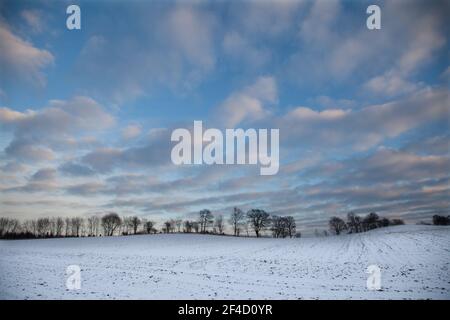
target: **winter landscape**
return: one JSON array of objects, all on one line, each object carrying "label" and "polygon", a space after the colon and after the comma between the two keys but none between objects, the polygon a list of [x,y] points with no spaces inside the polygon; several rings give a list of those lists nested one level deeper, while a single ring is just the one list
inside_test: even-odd
[{"label": "winter landscape", "polygon": [[[190,234],[164,234],[121,237],[53,239],[0,241],[0,298],[5,299],[220,299],[450,299],[450,226],[394,226],[362,233],[338,236],[285,239],[253,238]],[[66,268],[70,265],[79,265],[81,269],[81,289],[69,291],[66,286]],[[381,270],[381,290],[368,290],[366,284],[368,276],[366,270],[369,265],[377,265]]]},{"label": "winter landscape", "polygon": [[0,299],[407,299],[450,299],[450,40],[448,30],[450,0],[273,0],[130,0],[104,1],[0,0]]}]

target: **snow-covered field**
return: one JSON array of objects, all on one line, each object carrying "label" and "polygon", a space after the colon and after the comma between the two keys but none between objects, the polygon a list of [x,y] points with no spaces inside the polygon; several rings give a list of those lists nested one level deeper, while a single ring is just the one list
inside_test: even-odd
[{"label": "snow-covered field", "polygon": [[[0,241],[0,299],[91,299],[95,298],[126,299],[344,299],[450,299],[450,227],[400,226],[375,230],[367,233],[334,237],[294,239],[242,238],[187,234],[92,238]],[[369,291],[366,286],[366,267],[374,264],[381,268],[381,291]],[[81,290],[66,289],[66,268],[70,265],[79,265],[81,269]]]}]

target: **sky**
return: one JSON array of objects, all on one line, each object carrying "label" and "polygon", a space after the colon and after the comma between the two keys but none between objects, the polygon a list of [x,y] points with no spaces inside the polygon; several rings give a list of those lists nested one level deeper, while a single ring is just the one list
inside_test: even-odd
[{"label": "sky", "polygon": [[[208,208],[216,215],[228,216],[235,205],[245,210],[261,208],[273,215],[294,215],[299,229],[325,228],[330,216],[343,216],[350,211],[360,214],[375,212],[384,217],[401,218],[410,223],[429,220],[435,214],[450,214],[449,104],[449,32],[447,20],[450,10],[449,1],[341,1],[335,0],[301,1],[48,1],[0,0],[0,216],[24,219],[51,216],[86,216],[113,211],[123,216],[134,215],[160,222],[172,218],[195,219],[199,210]],[[208,128],[278,128],[280,133],[280,169],[275,176],[261,176],[256,165],[174,165],[171,161],[171,132],[176,128],[192,128],[194,120],[200,120]],[[370,30],[366,27],[367,7],[376,3],[381,9],[381,30]],[[71,3],[81,7],[81,30],[68,30],[66,9]]]}]

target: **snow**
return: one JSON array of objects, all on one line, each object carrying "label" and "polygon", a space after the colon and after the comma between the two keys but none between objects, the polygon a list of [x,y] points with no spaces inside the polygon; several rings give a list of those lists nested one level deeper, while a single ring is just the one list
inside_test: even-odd
[{"label": "snow", "polygon": [[[123,237],[55,239],[0,241],[0,299],[236,299],[450,299],[450,227],[418,226],[399,226],[380,229],[360,234],[298,239],[244,238],[191,234],[143,235]],[[81,269],[81,290],[66,289],[66,268],[70,265],[79,265]],[[366,270],[369,265],[378,265],[381,269],[381,291],[368,290],[366,284],[368,276]]]}]

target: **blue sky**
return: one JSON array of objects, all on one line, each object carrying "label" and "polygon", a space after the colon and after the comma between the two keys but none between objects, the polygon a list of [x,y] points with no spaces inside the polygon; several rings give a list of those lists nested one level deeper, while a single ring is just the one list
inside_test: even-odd
[{"label": "blue sky", "polygon": [[[159,221],[175,217],[192,218],[199,209],[209,208],[216,214],[228,215],[233,206],[260,207],[274,214],[293,214],[301,227],[322,227],[329,217],[353,210],[362,214],[374,211],[389,217],[401,217],[410,222],[429,219],[434,213],[449,213],[449,176],[448,30],[445,21],[450,9],[446,1],[243,1],[21,1],[0,1],[0,209],[3,215],[21,217],[100,214],[107,211],[116,211],[124,215],[136,214]],[[173,166],[170,161],[170,132],[176,127],[191,127],[194,120],[202,120],[208,127],[280,128],[280,171],[275,177],[260,177],[258,168],[250,166]],[[367,30],[366,25],[366,7],[374,2],[382,8],[382,30]],[[73,2],[81,6],[82,30],[66,30],[66,7]]]}]

